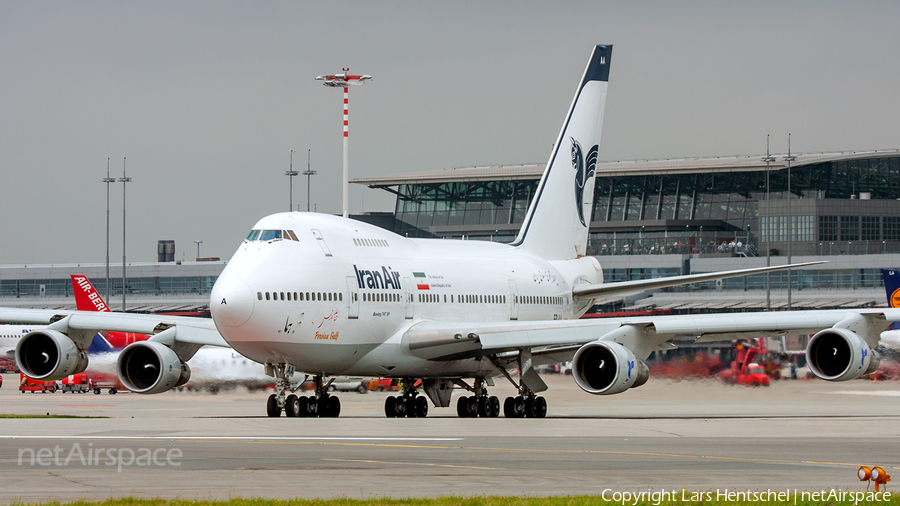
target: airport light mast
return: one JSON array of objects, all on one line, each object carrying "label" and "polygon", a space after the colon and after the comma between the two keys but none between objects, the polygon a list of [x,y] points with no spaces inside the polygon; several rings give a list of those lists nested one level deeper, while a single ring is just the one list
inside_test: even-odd
[{"label": "airport light mast", "polygon": [[123,286],[122,301],[122,312],[126,312],[126,232],[126,187],[127,183],[132,181],[132,178],[126,176],[126,158],[123,157],[123,177],[118,179],[118,182],[123,183],[123,247],[122,280]]},{"label": "airport light mast", "polygon": [[[288,172],[287,170],[284,174],[289,176],[290,182],[290,194],[289,207],[289,211],[293,211],[292,191],[292,187],[293,177],[299,175],[299,171],[294,171],[292,167],[292,158],[294,150],[291,150],[290,161],[290,168]],[[198,255],[199,258],[199,252]]]},{"label": "airport light mast", "polygon": [[349,158],[348,135],[348,118],[349,86],[363,84],[373,77],[369,75],[352,75],[348,74],[349,68],[342,68],[343,73],[339,74],[318,76],[314,79],[323,81],[324,86],[335,88],[343,88],[344,97],[343,122],[343,179],[342,183],[343,205],[343,217],[347,218],[349,214]]},{"label": "airport light mast", "polygon": [[311,170],[310,165],[311,147],[308,151],[308,165],[307,170],[302,173],[302,174],[307,176],[307,187],[308,191],[307,200],[307,212],[311,211],[310,210],[310,177],[317,174],[317,171]]},{"label": "airport light mast", "polygon": [[109,274],[110,266],[109,250],[110,234],[110,189],[109,184],[116,182],[116,179],[110,177],[109,170],[110,159],[108,156],[107,165],[107,177],[102,179],[102,182],[106,183],[107,189],[106,224],[106,296],[105,300],[110,302],[110,278]]}]

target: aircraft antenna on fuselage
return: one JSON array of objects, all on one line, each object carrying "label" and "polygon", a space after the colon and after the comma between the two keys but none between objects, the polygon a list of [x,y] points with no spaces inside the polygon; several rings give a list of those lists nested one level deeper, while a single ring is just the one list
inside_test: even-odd
[{"label": "aircraft antenna on fuselage", "polygon": [[551,154],[550,158],[517,238],[513,244],[549,260],[566,260],[586,255],[587,241],[593,203],[595,173],[607,91],[612,45],[597,45],[594,49]]}]

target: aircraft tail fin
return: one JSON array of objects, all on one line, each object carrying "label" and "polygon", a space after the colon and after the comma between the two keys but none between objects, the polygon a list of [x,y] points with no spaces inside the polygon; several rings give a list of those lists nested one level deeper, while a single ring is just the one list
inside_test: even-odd
[{"label": "aircraft tail fin", "polygon": [[550,158],[522,226],[513,244],[549,260],[566,260],[585,256],[593,202],[595,174],[607,91],[612,45],[598,45],[594,49],[551,154]]},{"label": "aircraft tail fin", "polygon": [[85,275],[71,275],[74,296],[77,310],[90,311],[109,312],[110,310],[108,306]]},{"label": "aircraft tail fin", "polygon": [[[900,307],[900,271],[891,269],[883,269],[882,272],[887,302],[890,307],[895,308]],[[891,324],[891,328],[897,330],[897,322]]]}]

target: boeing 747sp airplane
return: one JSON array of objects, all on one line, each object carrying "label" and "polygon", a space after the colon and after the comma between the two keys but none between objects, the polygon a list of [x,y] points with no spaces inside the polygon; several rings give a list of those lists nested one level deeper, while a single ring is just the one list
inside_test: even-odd
[{"label": "boeing 747sp airplane", "polygon": [[[617,394],[646,383],[649,373],[644,361],[655,350],[674,347],[667,342],[676,334],[692,334],[704,341],[814,332],[806,353],[813,373],[827,380],[849,380],[871,371],[879,364],[874,352],[881,332],[900,317],[900,309],[750,313],[577,320],[599,297],[810,265],[803,264],[604,284],[598,259],[586,255],[590,210],[611,58],[612,46],[598,45],[593,50],[517,239],[511,244],[472,241],[409,239],[358,221],[316,213],[286,212],[263,217],[250,231],[214,285],[210,300],[212,321],[172,316],[0,309],[1,321],[48,324],[20,339],[15,355],[20,368],[35,379],[56,379],[83,369],[88,361],[83,352],[97,329],[150,334],[150,340],[131,344],[120,354],[116,368],[122,383],[136,393],[158,393],[188,381],[191,372],[186,363],[203,344],[226,346],[264,365],[278,386],[267,402],[268,416],[339,416],[340,400],[327,392],[326,376],[375,376],[402,379],[402,395],[386,399],[385,416],[425,417],[430,406],[449,407],[453,388],[472,393],[457,400],[458,416],[544,417],[548,406],[539,393],[548,388],[534,369],[539,364],[572,360],[574,381],[589,394]],[[519,395],[501,401],[487,392],[497,376],[514,383]],[[313,397],[296,397],[296,374],[312,376],[316,388]]]}]

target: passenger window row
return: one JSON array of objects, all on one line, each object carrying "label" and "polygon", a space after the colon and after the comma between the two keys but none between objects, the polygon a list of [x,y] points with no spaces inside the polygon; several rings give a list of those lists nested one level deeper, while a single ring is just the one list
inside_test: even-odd
[{"label": "passenger window row", "polygon": [[251,230],[251,231],[246,238],[247,241],[269,241],[285,239],[300,242],[296,235],[292,230]]},{"label": "passenger window row", "polygon": [[316,292],[257,292],[257,296],[258,300],[291,301],[342,301],[342,293]]},{"label": "passenger window row", "polygon": [[531,305],[563,305],[563,297],[555,296],[516,296],[516,303]]},{"label": "passenger window row", "polygon": [[[474,304],[506,304],[506,295],[457,295],[451,294],[449,297],[449,303]],[[448,296],[445,294],[420,293],[417,300],[422,303],[448,303]]]},{"label": "passenger window row", "polygon": [[389,243],[385,240],[379,239],[370,239],[354,238],[353,241],[356,246],[375,247],[389,247]]},{"label": "passenger window row", "polygon": [[363,302],[401,302],[401,295],[397,293],[367,293],[363,292]]}]

